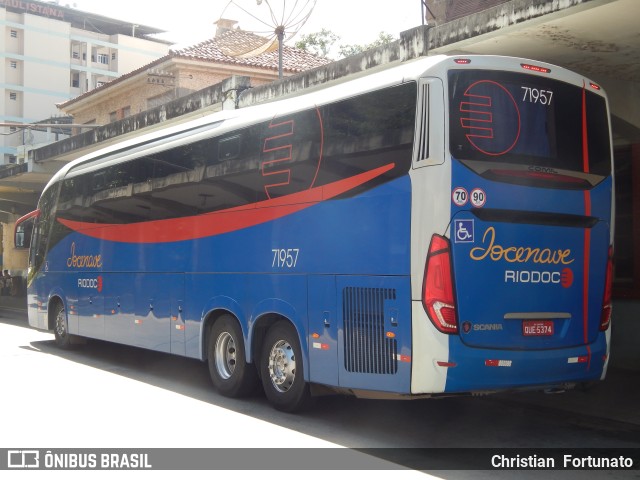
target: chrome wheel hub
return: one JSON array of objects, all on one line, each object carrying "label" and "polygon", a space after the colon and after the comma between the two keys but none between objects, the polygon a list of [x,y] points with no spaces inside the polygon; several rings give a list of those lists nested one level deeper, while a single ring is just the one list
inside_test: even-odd
[{"label": "chrome wheel hub", "polygon": [[293,349],[289,343],[283,340],[280,340],[272,346],[269,356],[269,373],[272,384],[278,392],[285,393],[291,388],[295,380],[296,368],[296,363]]},{"label": "chrome wheel hub", "polygon": [[215,364],[218,375],[223,379],[228,379],[233,375],[236,365],[236,356],[237,352],[234,339],[228,332],[223,332],[218,337],[216,341],[214,353],[215,357]]},{"label": "chrome wheel hub", "polygon": [[56,318],[55,331],[59,338],[60,337],[65,337],[67,333],[66,326],[66,322],[64,310],[60,310],[57,315]]}]

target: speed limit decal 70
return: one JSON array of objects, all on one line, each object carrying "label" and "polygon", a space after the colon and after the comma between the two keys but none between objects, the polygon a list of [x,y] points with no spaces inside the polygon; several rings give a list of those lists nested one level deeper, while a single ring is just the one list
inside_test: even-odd
[{"label": "speed limit decal 70", "polygon": [[467,190],[462,187],[456,187],[452,193],[452,200],[455,205],[459,207],[463,206],[467,203],[468,199],[468,194]]}]

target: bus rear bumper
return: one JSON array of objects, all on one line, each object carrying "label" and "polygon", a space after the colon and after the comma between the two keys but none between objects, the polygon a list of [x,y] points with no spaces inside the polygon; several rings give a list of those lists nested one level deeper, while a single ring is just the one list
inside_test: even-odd
[{"label": "bus rear bumper", "polygon": [[460,359],[451,358],[447,367],[445,392],[449,393],[494,390],[506,390],[535,387],[546,388],[604,379],[608,363],[608,350],[605,334],[599,334],[597,341],[590,345],[550,350],[533,350],[523,351],[478,349],[460,346]]}]

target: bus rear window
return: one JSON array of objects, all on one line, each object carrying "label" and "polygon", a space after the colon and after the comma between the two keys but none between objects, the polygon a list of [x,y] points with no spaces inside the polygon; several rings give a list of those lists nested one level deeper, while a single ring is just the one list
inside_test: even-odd
[{"label": "bus rear window", "polygon": [[[589,90],[556,80],[527,74],[499,71],[467,70],[451,70],[449,74],[450,132],[450,151],[452,156],[478,172],[515,172],[512,178],[517,178],[519,172],[542,172],[567,179],[575,172],[593,184],[595,177],[603,178],[611,173],[610,140],[606,102],[603,97]],[[583,140],[588,144],[587,155],[583,152]],[[566,187],[572,188],[570,181]]]}]

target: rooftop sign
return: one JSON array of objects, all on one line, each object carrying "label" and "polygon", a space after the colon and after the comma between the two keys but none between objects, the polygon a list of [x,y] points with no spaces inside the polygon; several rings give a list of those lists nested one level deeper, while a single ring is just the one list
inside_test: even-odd
[{"label": "rooftop sign", "polygon": [[0,0],[0,6],[6,8],[13,10],[22,11],[27,13],[61,19],[64,19],[64,10],[55,7],[50,4],[45,4],[38,2],[33,2],[18,0]]}]

